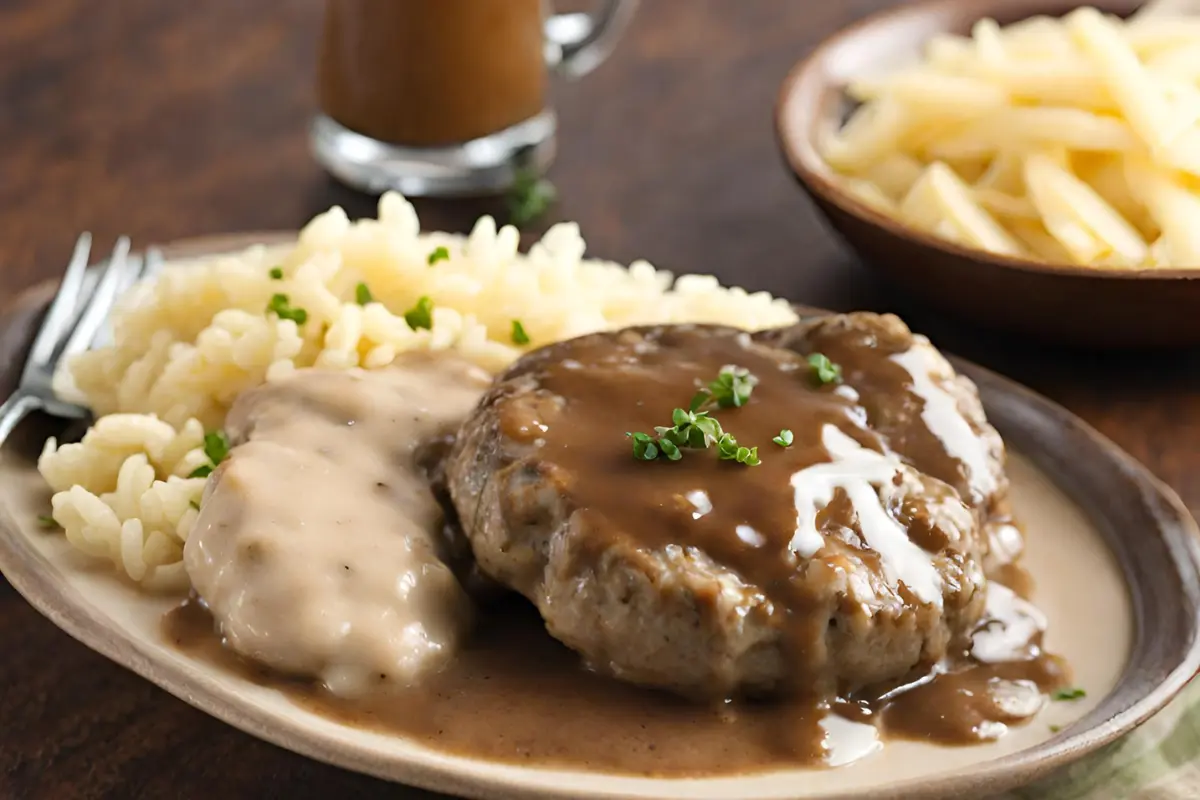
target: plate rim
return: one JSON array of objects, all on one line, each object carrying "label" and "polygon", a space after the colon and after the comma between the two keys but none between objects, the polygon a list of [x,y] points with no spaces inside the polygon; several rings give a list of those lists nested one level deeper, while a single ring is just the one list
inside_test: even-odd
[{"label": "plate rim", "polygon": [[[248,734],[305,757],[399,784],[480,799],[563,798],[561,790],[524,784],[517,777],[465,775],[458,766],[411,759],[381,761],[377,756],[305,726],[243,703],[220,686],[221,682],[158,658],[82,598],[74,586],[55,580],[50,570],[36,568],[50,561],[27,544],[9,510],[0,504],[0,570],[16,591],[42,615],[77,641],[197,709]],[[877,798],[945,799],[980,790],[1000,791],[1029,783],[1129,733],[1169,703],[1200,669],[1200,529],[1176,493],[1120,447],[1070,411],[1026,387],[974,363],[948,355],[954,366],[988,393],[1001,391],[1042,415],[1065,423],[1098,447],[1124,478],[1139,488],[1182,583],[1191,614],[1190,640],[1166,678],[1114,716],[1072,733],[1078,723],[1047,742],[936,777],[910,779],[870,794]],[[296,236],[295,230],[190,237],[162,245],[168,258],[221,254],[257,244],[276,244]],[[46,280],[18,294],[0,310],[0,326],[23,307],[39,308],[53,293],[55,280]],[[1138,624],[1137,599],[1127,566],[1106,540],[1105,545],[1114,555],[1135,605],[1135,630]],[[651,794],[589,790],[587,797],[597,800],[626,800]],[[493,763],[421,746],[430,753],[477,764]],[[861,791],[822,795],[819,800],[854,800],[863,796]],[[795,305],[799,314],[810,316],[831,313],[811,306]],[[1108,699],[1130,678],[1132,657]],[[1080,503],[1049,474],[1050,481]],[[0,363],[0,372],[10,371],[14,365]],[[661,778],[662,782],[680,782],[680,778]],[[1105,707],[1103,702],[1085,720]]]}]

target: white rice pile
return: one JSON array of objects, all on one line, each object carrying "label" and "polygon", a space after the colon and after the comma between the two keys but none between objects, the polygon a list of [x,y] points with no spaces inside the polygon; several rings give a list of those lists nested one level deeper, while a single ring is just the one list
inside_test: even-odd
[{"label": "white rice pile", "polygon": [[[205,430],[220,429],[230,404],[243,391],[302,367],[374,369],[387,366],[402,352],[421,349],[455,351],[489,370],[499,371],[526,350],[577,335],[638,324],[682,322],[724,323],[752,330],[789,324],[796,318],[786,301],[721,286],[712,276],[673,276],[641,260],[629,266],[582,258],[586,247],[575,223],[556,224],[526,255],[518,254],[518,230],[483,216],[468,237],[421,232],[415,210],[401,195],[387,194],[380,199],[378,220],[351,221],[336,207],[309,222],[293,247],[253,249],[169,266],[155,279],[134,287],[112,314],[113,344],[82,354],[56,380],[58,391],[84,400],[99,417],[80,443],[60,445],[49,439],[38,467],[54,491],[53,515],[73,545],[90,554],[110,559],[120,572],[148,588],[183,588],[188,584],[180,562],[183,544],[195,519],[205,479],[186,477],[208,461],[201,446]],[[410,327],[404,317],[424,297],[432,304],[430,329]],[[276,294],[287,295],[287,308],[304,310],[303,325],[267,310]],[[530,337],[528,345],[513,344],[514,319]],[[365,284],[373,300],[360,306],[358,285]],[[449,256],[429,263],[440,247]]]}]

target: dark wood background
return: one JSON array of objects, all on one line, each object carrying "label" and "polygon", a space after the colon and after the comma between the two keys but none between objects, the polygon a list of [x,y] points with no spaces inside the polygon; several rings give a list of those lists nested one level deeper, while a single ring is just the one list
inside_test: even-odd
[{"label": "dark wood background", "polygon": [[[788,68],[820,38],[887,0],[644,0],[637,20],[608,63],[578,84],[558,87],[562,146],[552,174],[562,197],[550,218],[579,220],[593,254],[624,261],[642,257],[677,271],[713,272],[723,279],[825,307],[900,309],[944,346],[1019,379],[1071,408],[1138,457],[1178,490],[1194,513],[1200,506],[1200,394],[1193,354],[1110,354],[1058,351],[948,326],[914,308],[856,263],[821,225],[783,167],[773,139],[772,110],[777,89]],[[167,2],[160,0],[0,0],[0,299],[61,271],[77,232],[90,229],[104,249],[122,232],[142,244],[214,232],[293,228],[332,204],[341,204],[354,216],[373,214],[373,202],[328,180],[308,156],[305,125],[313,107],[312,76],[321,9],[319,0]],[[0,798],[317,797],[396,797],[396,788],[292,755],[218,723],[80,646],[35,612],[0,580]],[[488,203],[420,203],[425,226],[463,230]]]}]

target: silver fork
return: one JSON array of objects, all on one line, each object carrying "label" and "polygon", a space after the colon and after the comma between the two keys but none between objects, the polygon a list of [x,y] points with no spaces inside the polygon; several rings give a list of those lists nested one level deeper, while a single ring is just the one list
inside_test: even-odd
[{"label": "silver fork", "polygon": [[57,398],[52,386],[54,373],[65,360],[88,349],[93,343],[120,293],[150,269],[157,269],[162,259],[158,251],[148,251],[145,258],[129,257],[130,242],[126,236],[118,239],[110,258],[96,275],[87,270],[92,240],[90,234],[84,233],[78,239],[70,262],[31,348],[16,390],[0,407],[0,446],[23,418],[35,410],[70,419],[81,419],[89,414],[88,408]]}]

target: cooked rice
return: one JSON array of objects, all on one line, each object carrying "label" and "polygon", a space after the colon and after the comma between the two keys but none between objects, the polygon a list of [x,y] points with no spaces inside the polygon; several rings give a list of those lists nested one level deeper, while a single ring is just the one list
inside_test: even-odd
[{"label": "cooked rice", "polygon": [[[206,480],[185,477],[207,460],[202,451],[203,432],[221,427],[228,408],[239,393],[301,367],[380,369],[410,349],[453,350],[492,372],[503,368],[528,349],[586,333],[638,324],[685,322],[723,323],[753,330],[792,323],[796,316],[786,301],[721,286],[712,276],[674,276],[641,260],[629,266],[583,258],[585,245],[574,223],[555,224],[526,256],[518,253],[518,230],[483,216],[468,237],[420,232],[415,210],[402,196],[390,192],[380,199],[378,220],[351,221],[336,207],[309,222],[295,244],[280,248],[254,247],[240,253],[169,265],[159,277],[135,286],[113,312],[112,344],[81,355],[56,377],[56,390],[89,404],[99,418],[80,443],[60,446],[49,440],[37,466],[54,491],[53,514],[74,546],[92,555],[109,558],[121,573],[146,587],[187,587],[180,558]],[[433,301],[432,330],[410,328],[403,315],[425,296]],[[277,292],[308,313],[303,326],[266,310]],[[520,320],[531,342],[522,348],[511,341],[513,320]],[[357,284],[366,283],[374,300],[362,307],[356,301]],[[429,254],[444,246],[451,256],[430,266]],[[269,277],[273,266],[282,269],[281,281]]]}]

